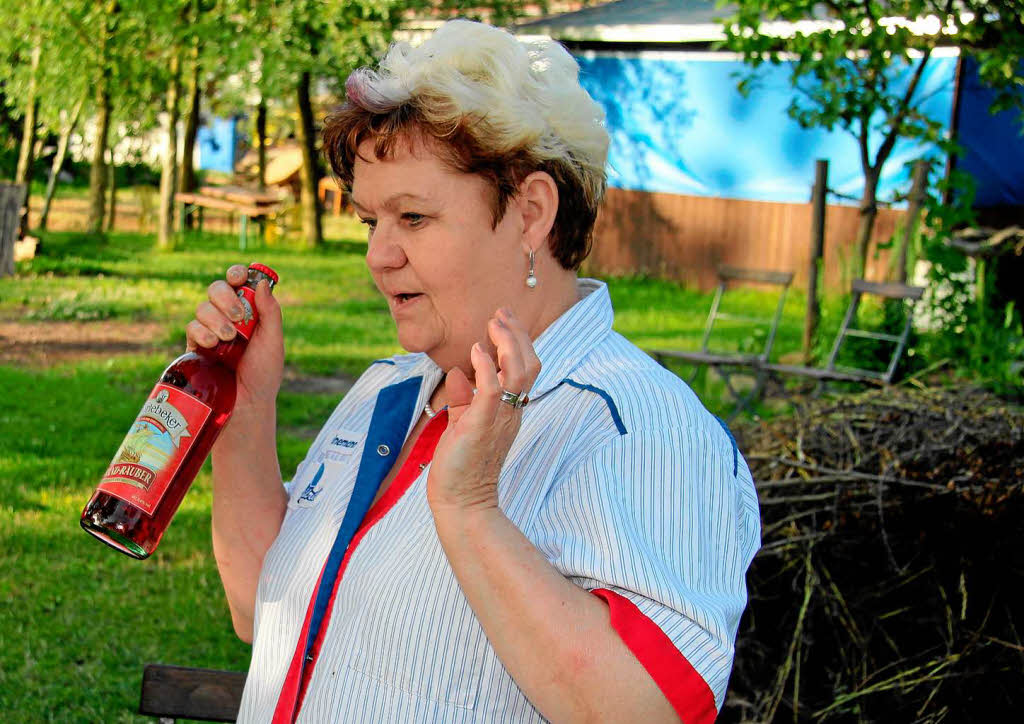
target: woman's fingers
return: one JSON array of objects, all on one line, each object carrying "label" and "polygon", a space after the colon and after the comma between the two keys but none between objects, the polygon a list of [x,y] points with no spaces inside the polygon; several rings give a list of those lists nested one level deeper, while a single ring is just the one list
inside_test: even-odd
[{"label": "woman's fingers", "polygon": [[271,292],[269,283],[265,280],[260,280],[255,293],[255,302],[259,317],[259,329],[261,334],[265,334],[275,338],[283,337],[282,322],[282,312],[279,304]]},{"label": "woman's fingers", "polygon": [[221,340],[227,341],[233,339],[237,331],[233,325],[231,320],[224,314],[222,310],[209,301],[201,303],[197,308],[196,313],[196,320],[214,334]]},{"label": "woman's fingers", "polygon": [[506,356],[508,360],[508,370],[499,355],[499,367],[503,373],[507,373],[508,377],[502,377],[502,381],[509,383],[504,385],[509,391],[517,394],[528,393],[540,372],[541,365],[528,332],[523,324],[506,306],[497,311],[494,318],[507,333],[509,340],[506,346]]},{"label": "woman's fingers", "polygon": [[186,349],[193,350],[199,347],[209,348],[217,345],[220,340],[216,334],[197,320],[195,318],[186,325]]},{"label": "woman's fingers", "polygon": [[248,275],[248,270],[246,266],[241,264],[237,264],[229,267],[226,273],[226,278],[232,287],[238,287],[246,282]]},{"label": "woman's fingers", "polygon": [[484,350],[480,343],[475,343],[471,349],[471,360],[474,370],[476,392],[470,411],[476,413],[475,417],[481,424],[489,424],[493,422],[496,414],[500,389],[497,372],[493,360]]},{"label": "woman's fingers", "polygon": [[517,394],[523,391],[527,382],[526,370],[524,356],[520,341],[515,334],[499,316],[494,316],[489,322],[488,331],[496,350],[498,374],[498,380],[501,388]]},{"label": "woman's fingers", "polygon": [[473,388],[463,371],[457,367],[453,367],[448,373],[445,379],[445,388],[448,398],[448,407],[450,411],[460,408],[468,407],[473,402],[474,396]]},{"label": "woman's fingers", "polygon": [[242,320],[244,312],[237,290],[224,281],[219,280],[208,286],[208,300],[225,316],[234,321]]}]

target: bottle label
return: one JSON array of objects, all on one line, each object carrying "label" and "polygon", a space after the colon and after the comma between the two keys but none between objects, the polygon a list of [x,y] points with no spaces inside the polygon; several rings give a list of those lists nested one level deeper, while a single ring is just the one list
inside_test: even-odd
[{"label": "bottle label", "polygon": [[255,290],[246,285],[237,289],[236,293],[243,310],[243,317],[240,321],[233,323],[236,329],[246,340],[250,340],[254,329],[258,321],[258,314],[255,303]]},{"label": "bottle label", "polygon": [[213,409],[194,397],[173,386],[157,384],[133,424],[100,482],[98,489],[137,507],[146,513],[152,515]]}]

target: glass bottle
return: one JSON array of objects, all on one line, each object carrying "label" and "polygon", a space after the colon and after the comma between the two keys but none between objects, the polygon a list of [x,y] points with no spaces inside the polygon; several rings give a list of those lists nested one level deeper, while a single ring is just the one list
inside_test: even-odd
[{"label": "glass bottle", "polygon": [[236,290],[243,310],[243,319],[233,324],[238,332],[230,341],[221,341],[213,348],[198,347],[171,362],[150,394],[79,519],[83,529],[119,551],[138,559],[147,558],[155,549],[216,439],[232,413],[236,391],[235,370],[258,321],[254,298],[259,281],[266,279],[273,290],[279,276],[269,267],[255,263],[249,265],[247,281]]}]

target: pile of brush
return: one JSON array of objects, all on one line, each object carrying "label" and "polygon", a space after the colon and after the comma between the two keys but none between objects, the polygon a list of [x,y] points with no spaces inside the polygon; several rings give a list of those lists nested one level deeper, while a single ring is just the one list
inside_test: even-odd
[{"label": "pile of brush", "polygon": [[763,546],[749,574],[750,603],[741,625],[730,691],[720,722],[960,722],[1019,720],[1024,699],[1024,412],[979,389],[888,389],[798,402],[793,416],[742,426],[736,431],[757,484],[762,512]]}]

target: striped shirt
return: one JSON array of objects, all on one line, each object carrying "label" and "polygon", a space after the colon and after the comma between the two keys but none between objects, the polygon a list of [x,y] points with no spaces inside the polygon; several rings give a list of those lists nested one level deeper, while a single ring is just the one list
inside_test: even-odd
[{"label": "striped shirt", "polygon": [[[684,383],[612,330],[613,312],[605,284],[580,279],[580,300],[534,341],[542,367],[499,479],[499,507],[565,577],[608,602],[611,623],[685,720],[710,721],[722,705],[732,664],[735,635],[746,600],[745,573],[761,542],[756,492],[747,467],[726,426],[708,412]],[[297,718],[301,722],[397,722],[544,721],[500,663],[459,587],[438,540],[426,498],[427,467],[379,520],[366,528],[346,560]],[[265,557],[257,594],[252,658],[239,718],[242,723],[271,721],[320,577],[360,477],[377,458],[393,460],[443,374],[423,353],[378,361],[364,373],[334,411],[288,485],[289,501],[280,533]],[[390,394],[385,415],[376,403]]]}]

